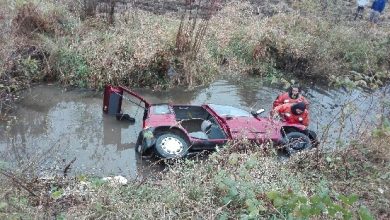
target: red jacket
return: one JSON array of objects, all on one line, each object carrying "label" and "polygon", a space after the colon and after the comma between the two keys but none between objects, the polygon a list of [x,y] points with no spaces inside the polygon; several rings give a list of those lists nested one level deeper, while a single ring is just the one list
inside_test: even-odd
[{"label": "red jacket", "polygon": [[306,126],[306,128],[309,124],[309,113],[306,108],[305,110],[302,114],[298,115],[293,114],[291,110],[291,107],[294,103],[293,104],[289,103],[281,105],[280,105],[275,108],[274,111],[275,111],[281,116],[283,120],[289,124],[302,124]]},{"label": "red jacket", "polygon": [[287,92],[280,94],[276,99],[273,104],[273,109],[274,109],[278,106],[289,103],[293,103],[304,102],[307,107],[308,107],[309,103],[305,97],[299,94],[298,98],[297,99],[293,99],[290,97],[288,92]]}]

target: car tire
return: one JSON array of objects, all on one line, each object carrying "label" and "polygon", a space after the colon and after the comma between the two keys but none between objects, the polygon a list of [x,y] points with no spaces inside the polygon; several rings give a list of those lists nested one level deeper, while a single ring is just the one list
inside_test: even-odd
[{"label": "car tire", "polygon": [[167,133],[158,136],[155,145],[155,152],[158,157],[169,159],[176,158],[181,158],[188,154],[188,143],[181,137],[175,134]]},{"label": "car tire", "polygon": [[299,151],[306,150],[312,148],[312,144],[310,138],[306,135],[302,133],[298,132],[291,132],[286,135],[286,143],[285,148],[288,154],[291,155]]}]

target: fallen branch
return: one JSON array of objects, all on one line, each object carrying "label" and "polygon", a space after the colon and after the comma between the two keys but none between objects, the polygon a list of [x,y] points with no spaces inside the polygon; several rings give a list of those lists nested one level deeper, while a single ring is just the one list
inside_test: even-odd
[{"label": "fallen branch", "polygon": [[7,171],[1,168],[0,169],[0,174],[1,174],[8,178],[13,182],[30,193],[30,195],[37,196],[37,195],[23,184],[16,178],[14,174]]},{"label": "fallen branch", "polygon": [[70,164],[69,162],[66,167],[65,167],[63,172],[64,176],[65,177],[66,177],[69,170],[70,170],[70,166],[76,161],[76,156],[71,162],[70,160]]}]

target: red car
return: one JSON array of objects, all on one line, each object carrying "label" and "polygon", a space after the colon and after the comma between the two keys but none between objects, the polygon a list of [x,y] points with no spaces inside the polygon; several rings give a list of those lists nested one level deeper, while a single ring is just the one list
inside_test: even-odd
[{"label": "red car", "polygon": [[134,103],[143,109],[143,128],[139,135],[137,143],[137,151],[141,154],[152,151],[158,156],[162,158],[174,158],[186,156],[189,151],[204,150],[214,149],[218,145],[224,145],[228,140],[232,140],[245,138],[254,142],[259,143],[271,142],[277,145],[284,146],[289,153],[312,147],[316,138],[315,132],[307,131],[303,125],[297,124],[292,125],[269,117],[260,117],[259,115],[263,110],[255,112],[250,112],[234,107],[214,104],[194,105],[160,104],[152,104],[136,93],[122,86],[116,87],[107,84],[104,91],[103,112],[111,115],[115,115],[119,120],[135,120],[127,114],[123,114],[122,105],[122,100],[127,100]]}]

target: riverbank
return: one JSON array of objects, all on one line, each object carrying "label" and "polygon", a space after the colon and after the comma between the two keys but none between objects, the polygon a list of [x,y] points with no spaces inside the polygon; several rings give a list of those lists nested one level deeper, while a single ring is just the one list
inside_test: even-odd
[{"label": "riverbank", "polygon": [[[3,2],[1,14],[2,24],[1,41],[0,90],[10,92],[28,86],[29,82],[40,81],[55,81],[65,86],[78,86],[98,89],[107,83],[141,87],[163,88],[176,85],[194,86],[211,82],[217,75],[230,73],[235,74],[253,74],[270,80],[279,81],[285,78],[305,79],[313,82],[320,81],[336,85],[361,86],[372,88],[380,87],[389,77],[389,54],[390,42],[387,34],[390,30],[387,14],[382,16],[385,20],[378,25],[370,24],[367,19],[352,21],[354,6],[345,1],[324,5],[310,0],[275,4],[270,1],[258,5],[247,2],[228,2],[222,5],[206,4],[199,9],[199,17],[196,17],[196,4],[187,6],[187,11],[156,13],[141,10],[134,5],[117,5],[112,16],[106,11],[105,4],[95,1],[95,10],[93,15],[86,16],[87,10],[85,6],[63,2],[54,4],[49,2],[44,4],[39,1],[33,1],[27,4],[8,0]],[[185,5],[178,4],[179,8],[186,9]]]},{"label": "riverbank", "polygon": [[251,219],[262,218],[283,219],[290,218],[357,219],[386,219],[390,217],[389,184],[389,135],[378,131],[375,135],[367,134],[355,143],[345,148],[329,153],[315,150],[298,155],[285,162],[278,161],[274,150],[268,146],[253,146],[244,141],[231,143],[225,148],[209,156],[208,160],[184,160],[170,165],[161,173],[149,178],[140,178],[124,185],[108,183],[97,177],[88,177],[80,175],[76,177],[56,177],[45,179],[27,176],[22,173],[12,173],[1,169],[1,186],[0,217],[7,219],[20,218],[39,218],[51,216],[59,219],[78,218],[140,218],[144,219],[169,218],[223,218],[242,218]]}]

